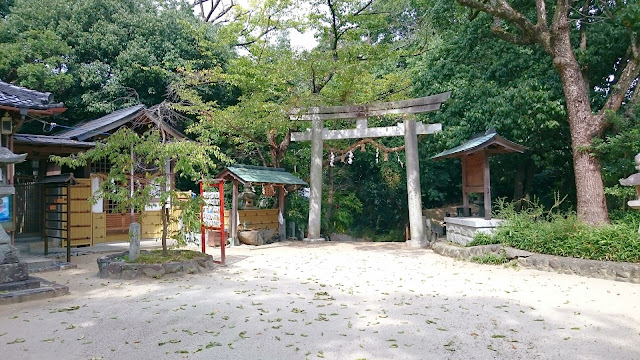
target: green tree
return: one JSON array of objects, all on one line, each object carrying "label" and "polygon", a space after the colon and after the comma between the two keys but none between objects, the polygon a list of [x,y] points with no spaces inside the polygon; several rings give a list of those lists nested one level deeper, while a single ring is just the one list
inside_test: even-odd
[{"label": "green tree", "polygon": [[[561,79],[569,122],[577,196],[577,209],[579,218],[590,224],[609,223],[602,176],[601,160],[590,153],[594,138],[602,135],[609,125],[606,113],[618,111],[626,100],[638,97],[635,90],[640,67],[640,8],[636,2],[628,1],[611,2],[558,0],[554,1],[537,0],[533,2],[457,0],[458,3],[473,10],[471,15],[490,27],[493,34],[499,38],[518,45],[537,45],[548,55]],[[479,16],[482,12],[489,16]]]},{"label": "green tree", "polygon": [[191,61],[197,61],[204,67],[212,61],[223,62],[226,55],[221,48],[217,48],[215,53],[204,54],[198,51],[196,44],[200,39],[213,40],[214,30],[212,26],[200,23],[189,4],[171,0],[154,1],[150,0],[46,0],[40,1],[16,0],[6,18],[0,22],[0,76],[3,80],[36,89],[53,92],[57,100],[63,101],[69,109],[64,115],[75,121],[103,114],[127,106],[140,103],[150,106],[161,102],[166,97],[166,89],[172,80],[176,69]]},{"label": "green tree", "polygon": [[[168,164],[173,163],[173,170],[176,175],[196,181],[205,177],[214,167],[212,156],[220,160],[225,160],[218,148],[187,140],[168,141],[159,129],[152,129],[140,135],[130,128],[122,128],[102,142],[98,142],[95,148],[67,157],[52,157],[58,164],[73,167],[85,166],[90,162],[107,160],[111,166],[106,178],[102,183],[97,193],[92,196],[92,200],[103,198],[115,202],[121,212],[131,208],[136,212],[142,212],[148,206],[155,203],[160,205],[162,217],[162,240],[163,254],[167,255],[167,245],[168,225],[170,221],[169,205],[177,201],[177,193],[170,183],[170,175],[167,170]],[[131,189],[131,171],[141,173],[134,181],[134,190]]]}]

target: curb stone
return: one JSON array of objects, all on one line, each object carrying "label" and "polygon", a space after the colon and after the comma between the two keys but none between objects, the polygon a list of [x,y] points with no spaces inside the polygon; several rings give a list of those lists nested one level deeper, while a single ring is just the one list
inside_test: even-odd
[{"label": "curb stone", "polygon": [[212,255],[202,256],[189,260],[169,262],[162,264],[149,264],[127,263],[120,259],[129,252],[122,252],[101,257],[97,259],[98,269],[98,278],[122,279],[129,280],[141,277],[159,278],[167,274],[192,274],[206,272],[214,268],[215,266]]},{"label": "curb stone", "polygon": [[475,256],[480,256],[491,253],[504,256],[509,260],[516,260],[521,267],[531,268],[542,271],[556,272],[566,274],[571,274],[588,277],[635,283],[640,283],[640,264],[624,262],[603,261],[539,254],[504,246],[498,244],[467,247],[459,247],[442,242],[438,242],[432,245],[432,250],[437,254],[458,259],[468,260]]}]

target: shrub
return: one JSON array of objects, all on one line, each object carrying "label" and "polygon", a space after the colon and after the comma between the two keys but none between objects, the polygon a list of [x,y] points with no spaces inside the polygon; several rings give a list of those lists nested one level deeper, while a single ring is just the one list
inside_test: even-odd
[{"label": "shrub", "polygon": [[497,244],[501,243],[499,239],[489,234],[483,233],[478,233],[474,236],[474,240],[465,245],[468,246],[466,247],[485,245]]},{"label": "shrub", "polygon": [[524,250],[545,254],[597,260],[635,262],[640,262],[640,236],[638,232],[638,224],[640,220],[640,216],[629,212],[623,213],[616,213],[611,224],[598,227],[583,224],[574,213],[555,213],[551,211],[545,212],[540,205],[531,202],[528,208],[521,212],[513,211],[513,204],[499,203],[498,214],[507,221],[497,229],[493,236],[482,234],[477,235],[471,244],[476,245],[494,243],[498,243]]},{"label": "shrub", "polygon": [[482,264],[490,264],[497,265],[507,263],[507,258],[503,255],[499,255],[492,253],[488,253],[483,255],[478,256],[474,256],[470,258],[470,261]]}]

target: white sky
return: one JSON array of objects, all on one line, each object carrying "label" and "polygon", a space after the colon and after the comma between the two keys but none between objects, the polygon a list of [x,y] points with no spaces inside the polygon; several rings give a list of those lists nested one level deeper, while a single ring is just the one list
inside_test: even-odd
[{"label": "white sky", "polygon": [[[300,51],[310,50],[316,47],[318,43],[314,37],[314,32],[309,30],[302,33],[295,29],[288,29],[288,36],[290,40],[291,47],[295,50]],[[249,9],[255,6],[256,3],[260,3],[260,0],[236,0],[236,3],[240,5],[241,7]],[[297,10],[301,13],[305,11],[309,11],[308,5],[306,2]],[[201,16],[200,6],[194,6],[194,12],[197,16]],[[205,13],[210,8],[211,2],[209,1],[204,4]],[[229,3],[223,0],[222,3]],[[225,7],[222,5],[221,9]]]}]

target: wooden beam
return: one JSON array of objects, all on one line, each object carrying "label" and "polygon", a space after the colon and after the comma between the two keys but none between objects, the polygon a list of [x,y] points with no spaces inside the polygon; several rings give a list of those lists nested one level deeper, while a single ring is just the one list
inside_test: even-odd
[{"label": "wooden beam", "polygon": [[360,118],[368,116],[376,116],[390,114],[413,114],[438,110],[441,104],[451,97],[451,91],[444,93],[413,99],[389,102],[385,102],[363,105],[343,106],[311,107],[306,113],[301,109],[293,109],[290,115],[290,120],[312,120],[311,115],[315,115],[319,118],[324,120],[329,119],[343,119]]},{"label": "wooden beam", "polygon": [[[358,126],[354,129],[332,130],[325,128],[322,131],[322,140],[351,139],[388,137],[404,135],[404,124],[400,123],[395,126],[369,128],[365,126],[367,125],[360,120]],[[418,135],[429,134],[440,132],[442,128],[441,123],[431,124],[423,124],[419,121],[416,125],[416,131]],[[291,134],[291,141],[307,141],[311,140],[311,129],[303,132],[295,132]]]},{"label": "wooden beam", "polygon": [[[46,116],[58,114],[65,112],[68,108],[51,108],[42,110],[38,109],[30,109],[29,107],[27,114],[32,115],[48,115]],[[0,105],[0,110],[4,110],[15,111],[19,112],[21,108],[11,107],[13,106]]]},{"label": "wooden beam", "polygon": [[297,120],[308,121],[313,120],[314,117],[322,120],[349,119],[357,119],[365,117],[399,114],[418,114],[436,111],[440,109],[441,103],[433,104],[409,107],[405,108],[383,109],[373,109],[357,110],[346,112],[334,113],[318,114],[310,113],[312,114],[291,115],[289,120]]}]

